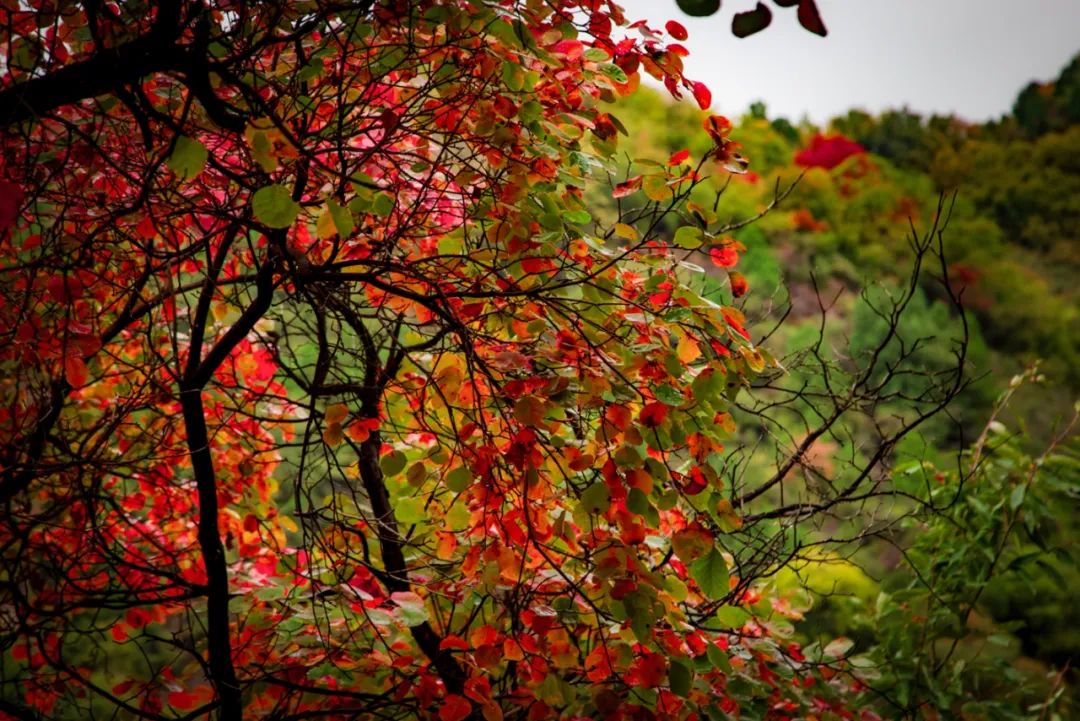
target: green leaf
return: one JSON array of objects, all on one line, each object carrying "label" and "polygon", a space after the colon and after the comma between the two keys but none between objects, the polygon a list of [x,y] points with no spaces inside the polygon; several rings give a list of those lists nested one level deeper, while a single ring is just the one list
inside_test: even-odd
[{"label": "green leaf", "polygon": [[676,232],[674,238],[674,244],[680,248],[689,249],[697,249],[703,244],[704,240],[701,229],[693,226],[682,226]]},{"label": "green leaf", "polygon": [[299,211],[299,204],[293,200],[288,190],[279,184],[272,184],[259,189],[252,198],[252,208],[257,219],[270,228],[288,228],[295,220]]},{"label": "green leaf", "polygon": [[670,385],[664,384],[655,389],[655,394],[657,399],[665,404],[676,408],[682,406],[685,401],[684,395],[677,389]]},{"label": "green leaf", "polygon": [[720,8],[721,4],[721,0],[675,0],[678,7],[686,14],[693,17],[703,17],[715,14]]},{"label": "green leaf", "polygon": [[606,513],[610,506],[610,490],[605,483],[601,481],[596,481],[581,493],[581,505],[588,513]]},{"label": "green leaf", "polygon": [[668,576],[664,578],[664,583],[672,597],[677,602],[682,602],[687,598],[688,594],[687,586],[676,576]]},{"label": "green leaf", "polygon": [[396,450],[381,457],[379,463],[384,476],[394,476],[401,472],[406,467],[407,461],[406,456],[401,452]]},{"label": "green leaf", "polygon": [[394,207],[395,202],[392,195],[385,193],[380,193],[374,197],[372,208],[372,212],[379,217],[388,217],[391,213]]},{"label": "green leaf", "polygon": [[465,466],[461,466],[450,471],[445,478],[445,483],[450,490],[456,493],[460,493],[467,489],[472,482],[473,476],[469,468]]},{"label": "green leaf", "polygon": [[567,210],[562,213],[563,218],[570,222],[580,224],[587,224],[592,220],[592,216],[587,212],[583,210]]},{"label": "green leaf", "polygon": [[181,178],[187,180],[193,179],[201,173],[208,158],[208,150],[202,142],[179,135],[172,153],[166,161],[166,166],[174,173]]},{"label": "green leaf", "polygon": [[708,555],[699,559],[692,564],[690,570],[691,576],[697,583],[702,592],[710,599],[717,600],[724,597],[729,591],[729,576],[727,566],[722,554],[714,547]]},{"label": "green leaf", "polygon": [[604,64],[599,67],[600,71],[605,75],[610,78],[616,83],[621,84],[626,84],[628,81],[628,77],[624,71],[618,65],[612,64]]},{"label": "green leaf", "polygon": [[692,685],[693,673],[691,669],[681,661],[675,659],[671,659],[668,675],[671,692],[680,697],[684,698],[688,697]]},{"label": "green leaf", "polygon": [[459,502],[452,505],[445,515],[446,526],[452,531],[460,531],[467,528],[471,519],[471,515],[468,509],[463,502]]},{"label": "green leaf", "polygon": [[1010,496],[1010,506],[1014,512],[1020,507],[1024,500],[1026,492],[1026,484],[1019,484],[1012,492]]},{"label": "green leaf", "polygon": [[647,497],[643,491],[639,488],[634,487],[630,489],[627,499],[626,504],[627,509],[636,514],[642,516],[646,515],[650,505]]},{"label": "green leaf", "polygon": [[427,520],[427,515],[423,498],[417,497],[403,498],[394,505],[394,514],[397,520],[402,524],[411,525],[419,523]]},{"label": "green leaf", "polygon": [[345,208],[332,199],[327,199],[327,206],[338,234],[342,238],[346,238],[351,235],[355,227],[351,213]]},{"label": "green leaf", "polygon": [[707,656],[709,661],[713,667],[726,674],[731,674],[732,672],[730,661],[726,653],[716,645],[710,643],[707,647]]}]

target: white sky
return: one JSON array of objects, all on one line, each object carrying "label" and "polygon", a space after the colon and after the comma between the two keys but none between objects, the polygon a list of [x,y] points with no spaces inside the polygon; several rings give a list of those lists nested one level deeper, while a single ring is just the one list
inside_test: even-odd
[{"label": "white sky", "polygon": [[785,116],[794,122],[805,114],[818,123],[857,107],[874,112],[906,105],[921,114],[953,112],[973,122],[999,117],[1010,109],[1018,91],[1031,80],[1050,81],[1080,48],[1080,0],[816,0],[830,35],[824,39],[804,31],[798,24],[794,8],[782,9],[765,0],[773,11],[773,24],[760,34],[741,40],[729,33],[733,13],[754,8],[757,0],[724,0],[720,13],[709,18],[689,18],[680,12],[673,0],[617,0],[630,20],[647,19],[656,29],[672,18],[687,27],[689,56],[685,61],[688,77],[705,82],[713,92],[714,110],[731,116],[742,114],[755,99],[766,102],[770,117]]}]

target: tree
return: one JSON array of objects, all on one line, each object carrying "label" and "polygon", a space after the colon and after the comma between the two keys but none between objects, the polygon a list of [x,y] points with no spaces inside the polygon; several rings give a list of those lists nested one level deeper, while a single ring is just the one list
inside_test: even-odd
[{"label": "tree", "polygon": [[[824,388],[786,388],[780,364],[755,343],[735,299],[747,293],[732,232],[750,221],[719,223],[716,208],[684,202],[709,172],[745,170],[727,120],[711,115],[703,127],[714,147],[702,158],[679,157],[613,184],[619,222],[596,223],[582,202],[582,189],[614,167],[620,122],[599,103],[633,91],[642,71],[709,106],[708,89],[682,76],[682,49],[655,38],[623,38],[618,7],[603,2],[222,2],[155,2],[4,5],[3,157],[0,390],[0,712],[14,718],[276,719],[545,718],[563,714],[637,718],[840,712],[864,687],[843,643],[809,658],[784,639],[800,608],[761,585],[774,568],[830,541],[799,530],[893,492],[879,472],[897,441],[945,406],[964,385],[962,339],[956,364],[909,401],[914,412],[831,480],[805,459],[808,447],[877,398],[875,348],[840,395],[827,385],[846,368],[819,353]],[[770,394],[793,397],[809,432],[760,480],[720,452],[735,432],[733,412],[772,421]],[[708,251],[728,280],[716,302],[695,292],[695,251]],[[918,260],[940,254],[938,233],[913,240]],[[753,383],[764,400],[743,403]]]}]

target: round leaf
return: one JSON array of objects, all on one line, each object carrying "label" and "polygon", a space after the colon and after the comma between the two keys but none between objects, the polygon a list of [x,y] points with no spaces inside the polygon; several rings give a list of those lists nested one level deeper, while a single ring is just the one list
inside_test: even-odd
[{"label": "round leaf", "polygon": [[682,226],[676,232],[674,238],[674,244],[680,248],[689,249],[695,249],[700,247],[704,243],[704,238],[700,229],[693,226]]},{"label": "round leaf", "polygon": [[279,184],[272,184],[259,189],[254,195],[252,201],[253,210],[257,219],[270,228],[288,228],[295,220],[299,211],[299,204],[293,200],[288,190]]},{"label": "round leaf", "polygon": [[676,0],[678,7],[686,14],[693,17],[703,17],[715,14],[720,8],[721,0]]},{"label": "round leaf", "polygon": [[202,142],[179,135],[172,153],[166,161],[166,166],[174,173],[181,178],[189,180],[199,175],[202,171],[208,158],[208,152],[206,147]]}]

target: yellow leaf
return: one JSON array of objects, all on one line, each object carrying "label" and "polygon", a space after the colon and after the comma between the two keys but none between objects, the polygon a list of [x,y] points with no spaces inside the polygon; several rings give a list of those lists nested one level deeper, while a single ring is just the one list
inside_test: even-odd
[{"label": "yellow leaf", "polygon": [[636,230],[630,225],[622,223],[615,224],[614,230],[616,235],[635,242],[639,236]]},{"label": "yellow leaf", "polygon": [[325,209],[319,216],[316,223],[316,227],[317,235],[320,239],[325,240],[330,238],[337,234],[337,229],[335,225],[329,209]]}]

